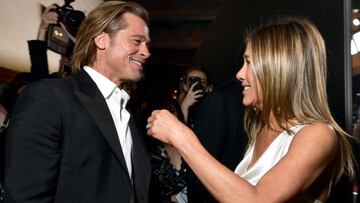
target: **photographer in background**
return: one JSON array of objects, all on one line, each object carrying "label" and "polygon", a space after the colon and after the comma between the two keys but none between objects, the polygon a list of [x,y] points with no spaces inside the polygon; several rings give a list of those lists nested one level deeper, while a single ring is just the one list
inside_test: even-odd
[{"label": "photographer in background", "polygon": [[[46,7],[41,16],[41,22],[39,28],[38,27],[37,39],[28,41],[29,53],[30,54],[32,79],[37,80],[49,77],[47,54],[47,48],[61,55],[59,71],[51,76],[58,77],[63,77],[71,73],[70,64],[70,59],[75,41],[75,37],[77,30],[85,16],[82,12],[73,10],[70,4],[73,1],[66,1],[62,8],[55,4]],[[54,33],[61,33],[57,39]]]},{"label": "photographer in background", "polygon": [[194,128],[194,123],[196,115],[196,112],[206,94],[212,90],[211,86],[208,79],[208,76],[204,70],[199,66],[191,66],[184,70],[183,76],[180,81],[178,101],[181,106],[181,109],[184,116],[185,121],[190,128]]},{"label": "photographer in background", "polygon": [[37,39],[28,41],[28,45],[31,63],[31,73],[34,80],[38,80],[49,76],[48,64],[47,55],[47,47],[46,36],[49,25],[53,23],[57,23],[58,18],[58,14],[55,12],[51,12],[50,10],[55,8],[55,5],[50,5],[52,6],[47,7],[41,16],[41,21],[40,25],[38,29]]}]

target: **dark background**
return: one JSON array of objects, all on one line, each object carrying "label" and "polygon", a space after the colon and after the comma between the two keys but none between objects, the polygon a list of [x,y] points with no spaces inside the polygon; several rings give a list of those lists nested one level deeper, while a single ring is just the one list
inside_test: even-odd
[{"label": "dark background", "polygon": [[[138,1],[148,8],[152,17],[150,28],[152,39],[152,57],[147,66],[146,77],[146,87],[164,88],[169,90],[176,89],[179,75],[183,68],[182,64],[195,63],[203,65],[210,75],[215,87],[235,76],[242,64],[241,57],[244,49],[243,34],[245,30],[266,21],[270,17],[281,15],[297,15],[306,17],[315,23],[325,39],[328,59],[328,89],[330,108],[335,118],[343,128],[349,130],[349,102],[352,96],[348,94],[351,76],[347,75],[351,69],[351,59],[349,47],[345,45],[350,35],[350,24],[351,12],[346,3],[351,4],[346,0],[335,0],[331,1],[325,0],[275,0],[271,1],[259,0],[239,0],[203,1],[189,1],[179,3],[175,1],[156,1],[160,4],[152,3],[155,1]],[[345,176],[342,181],[337,185],[328,202],[352,202],[352,185]],[[359,7],[359,1],[354,2],[353,7]]]},{"label": "dark background", "polygon": [[[150,31],[151,41],[150,50],[152,55],[145,66],[145,79],[139,83],[138,95],[146,98],[151,91],[161,91],[172,95],[177,90],[181,73],[188,64],[195,63],[202,65],[208,72],[215,87],[235,76],[242,64],[241,57],[244,48],[243,39],[243,34],[245,30],[266,21],[267,18],[279,15],[298,15],[306,17],[313,21],[318,27],[326,42],[327,48],[329,73],[328,74],[328,91],[331,110],[336,120],[350,133],[351,119],[348,118],[351,113],[351,84],[355,91],[360,92],[359,73],[352,84],[347,71],[351,66],[351,58],[348,48],[344,46],[349,43],[348,39],[351,32],[350,26],[351,10],[345,6],[349,0],[231,0],[133,0],[147,7],[150,14]],[[328,202],[351,202],[351,186],[343,181]],[[0,79],[9,82],[17,73],[10,70],[0,68]],[[352,8],[360,9],[360,0],[352,0]]]},{"label": "dark background", "polygon": [[[345,53],[346,47],[344,47],[345,29],[344,21],[349,13],[345,13],[344,0],[329,1],[325,0],[275,0],[271,1],[259,0],[196,0],[190,1],[168,0],[136,0],[146,7],[151,15],[150,28],[151,43],[150,48],[152,55],[146,65],[145,80],[146,88],[162,89],[170,92],[176,90],[180,75],[186,65],[192,63],[203,65],[208,72],[215,87],[235,76],[242,64],[241,58],[243,50],[243,34],[245,30],[266,21],[270,17],[281,15],[297,15],[307,17],[315,23],[325,39],[328,51],[328,90],[331,109],[337,120],[342,126],[346,127],[346,94],[345,68],[350,59]],[[354,1],[354,6],[359,6],[359,1]]]}]

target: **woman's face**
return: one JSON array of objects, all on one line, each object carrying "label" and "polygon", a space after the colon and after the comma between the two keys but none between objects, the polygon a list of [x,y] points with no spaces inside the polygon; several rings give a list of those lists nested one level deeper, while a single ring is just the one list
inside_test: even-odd
[{"label": "woman's face", "polygon": [[187,75],[186,79],[186,83],[187,85],[185,87],[186,92],[189,88],[190,90],[190,81],[189,83],[190,78],[194,77],[202,79],[201,80],[201,85],[202,85],[204,90],[207,90],[207,77],[205,73],[199,70],[194,70],[190,71]]},{"label": "woman's face", "polygon": [[243,57],[244,61],[244,63],[242,67],[239,71],[236,76],[238,80],[242,82],[243,90],[242,95],[243,93],[243,105],[246,106],[254,106],[258,108],[258,109],[262,109],[263,100],[263,96],[259,81],[254,77],[253,69],[253,65],[251,59],[251,47],[247,46],[246,50]]}]

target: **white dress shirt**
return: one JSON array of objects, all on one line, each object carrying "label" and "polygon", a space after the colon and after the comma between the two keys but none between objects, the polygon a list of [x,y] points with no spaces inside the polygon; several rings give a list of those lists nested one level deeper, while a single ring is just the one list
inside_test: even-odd
[{"label": "white dress shirt", "polygon": [[98,72],[89,66],[85,66],[84,69],[89,75],[96,84],[105,99],[112,116],[116,129],[121,146],[124,156],[129,174],[130,178],[132,174],[131,151],[132,153],[132,138],[130,130],[128,123],[130,118],[130,114],[125,108],[128,101],[130,97],[124,90],[120,90],[117,85],[103,75]]}]

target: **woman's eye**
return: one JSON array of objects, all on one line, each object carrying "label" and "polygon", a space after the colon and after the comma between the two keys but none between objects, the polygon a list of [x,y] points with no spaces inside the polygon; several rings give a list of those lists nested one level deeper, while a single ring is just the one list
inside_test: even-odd
[{"label": "woman's eye", "polygon": [[243,63],[249,65],[250,64],[250,60],[249,59],[244,57],[243,61],[245,62]]}]

